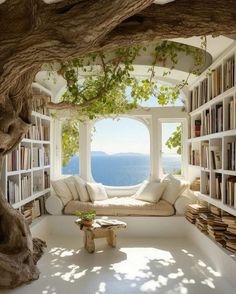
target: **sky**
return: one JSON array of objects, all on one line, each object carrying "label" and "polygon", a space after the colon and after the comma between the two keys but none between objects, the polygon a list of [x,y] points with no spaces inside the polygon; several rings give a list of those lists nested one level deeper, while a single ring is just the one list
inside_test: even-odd
[{"label": "sky", "polygon": [[[132,152],[146,154],[150,154],[150,143],[149,132],[146,126],[142,123],[136,120],[128,118],[122,118],[118,120],[109,119],[105,119],[98,121],[95,125],[96,130],[93,136],[91,146],[91,151],[102,151],[108,154],[122,153],[127,152]],[[162,126],[162,132],[163,136],[162,145],[162,152],[167,153],[176,153],[176,150],[170,150],[165,144],[166,141],[171,135],[175,130],[178,124],[174,123],[164,123]],[[151,99],[142,106],[158,106],[155,98]],[[182,105],[180,100],[174,105],[178,106]]]}]

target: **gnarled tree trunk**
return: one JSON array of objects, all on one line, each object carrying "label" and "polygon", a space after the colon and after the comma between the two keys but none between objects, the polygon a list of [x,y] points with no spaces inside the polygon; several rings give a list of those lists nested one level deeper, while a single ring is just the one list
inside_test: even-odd
[{"label": "gnarled tree trunk", "polygon": [[[223,1],[219,0],[177,0],[163,6],[152,4],[153,0],[66,0],[49,6],[40,0],[6,0],[0,7],[0,164],[5,155],[15,148],[29,128],[32,96],[31,85],[35,75],[43,63],[65,60],[83,54],[103,50],[113,49],[124,46],[130,46],[141,42],[180,37],[187,37],[203,35],[232,34],[236,33],[236,0]],[[0,286],[15,287],[21,284],[38,278],[39,273],[35,263],[40,255],[33,253],[34,244],[32,240],[28,226],[24,222],[23,217],[8,204],[1,193],[0,198]],[[36,239],[35,247],[39,253],[45,244]]]}]

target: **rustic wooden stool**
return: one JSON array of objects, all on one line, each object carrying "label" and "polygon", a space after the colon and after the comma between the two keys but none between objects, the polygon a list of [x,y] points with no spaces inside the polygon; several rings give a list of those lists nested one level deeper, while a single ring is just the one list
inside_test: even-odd
[{"label": "rustic wooden stool", "polygon": [[94,239],[102,238],[106,238],[107,240],[108,245],[112,247],[116,247],[116,234],[117,230],[122,228],[126,228],[126,223],[117,220],[111,219],[113,220],[107,220],[99,219],[95,220],[92,226],[86,227],[88,226],[81,226],[81,222],[79,218],[75,223],[80,226],[81,230],[84,231],[84,246],[86,250],[90,253],[93,253],[95,250],[95,244]]}]

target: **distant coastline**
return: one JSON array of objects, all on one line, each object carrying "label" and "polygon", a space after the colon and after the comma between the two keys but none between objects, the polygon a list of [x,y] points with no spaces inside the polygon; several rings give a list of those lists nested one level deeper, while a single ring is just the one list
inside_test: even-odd
[{"label": "distant coastline", "polygon": [[[150,159],[149,155],[142,154],[138,153],[124,153],[108,154],[102,151],[92,151],[91,154],[91,168],[93,177],[96,182],[104,183],[104,185],[119,186],[125,186],[134,185],[139,183],[148,178],[150,173]],[[162,165],[165,173],[180,173],[181,169],[181,156],[173,154],[163,154],[162,161]],[[79,174],[79,156],[75,154],[71,159],[69,163],[63,168],[62,173],[65,174],[72,174],[74,175]]]}]

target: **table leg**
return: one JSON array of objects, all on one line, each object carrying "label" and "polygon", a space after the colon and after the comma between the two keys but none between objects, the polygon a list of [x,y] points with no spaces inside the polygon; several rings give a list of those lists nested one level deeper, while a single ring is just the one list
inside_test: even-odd
[{"label": "table leg", "polygon": [[116,247],[116,230],[112,229],[107,232],[108,233],[107,238],[107,243],[112,247]]},{"label": "table leg", "polygon": [[90,253],[93,253],[95,250],[95,246],[93,233],[90,231],[86,231],[85,234],[85,246],[86,250]]}]

